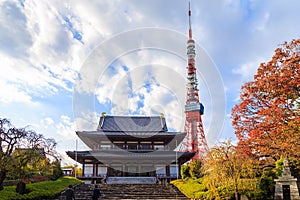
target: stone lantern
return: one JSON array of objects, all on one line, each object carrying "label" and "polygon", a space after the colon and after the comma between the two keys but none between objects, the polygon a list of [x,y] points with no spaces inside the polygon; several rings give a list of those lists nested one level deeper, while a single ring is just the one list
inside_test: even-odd
[{"label": "stone lantern", "polygon": [[297,183],[297,179],[292,176],[291,173],[290,168],[288,164],[288,161],[285,157],[283,162],[284,164],[283,172],[280,178],[273,180],[276,182],[275,189],[275,195],[274,200],[300,200],[299,191],[299,189]]}]

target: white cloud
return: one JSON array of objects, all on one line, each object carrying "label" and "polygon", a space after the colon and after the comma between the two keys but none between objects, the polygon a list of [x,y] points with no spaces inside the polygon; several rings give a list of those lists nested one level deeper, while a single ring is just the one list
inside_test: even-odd
[{"label": "white cloud", "polygon": [[[97,99],[101,103],[111,102],[116,105],[115,109],[123,108],[117,112],[127,112],[129,106],[133,106],[133,104],[128,105],[128,102],[124,99],[132,98],[133,102],[137,101],[136,96],[130,97],[131,93],[141,89],[151,82],[155,81],[159,84],[164,84],[172,88],[167,88],[173,92],[178,91],[178,86],[175,82],[171,80],[172,76],[169,75],[177,76],[181,81],[185,79],[185,62],[174,55],[165,52],[161,50],[138,50],[122,56],[116,62],[112,63],[112,67],[107,67],[107,71],[99,77],[99,86],[96,92]],[[170,82],[173,82],[171,85]]]},{"label": "white cloud", "polygon": [[181,100],[176,97],[176,94],[174,94],[166,88],[156,85],[151,85],[152,90],[150,91],[152,92],[147,92],[145,88],[144,87],[141,91],[141,95],[142,93],[144,97],[144,107],[141,108],[142,113],[146,114],[147,115],[159,115],[159,113],[163,113],[165,115],[167,122],[168,127],[173,129],[177,131],[183,131],[184,129],[185,116],[183,112],[184,106],[180,101]]},{"label": "white cloud", "polygon": [[26,17],[22,11],[21,6],[17,2],[11,1],[2,1],[0,4],[0,46],[0,50],[15,57],[24,58],[28,55],[28,48],[32,45],[32,40],[31,36],[26,28],[26,21],[27,21]]},{"label": "white cloud", "polygon": [[54,120],[50,117],[47,117],[41,120],[42,127],[43,125],[46,129],[47,128],[52,125],[54,124]]},{"label": "white cloud", "polygon": [[60,122],[55,126],[58,134],[62,137],[64,141],[71,140],[75,140],[76,138],[76,136],[75,131],[76,131],[74,122],[72,122],[68,116],[62,115],[60,118]]},{"label": "white cloud", "polygon": [[258,21],[256,27],[254,30],[260,31],[264,31],[264,29],[268,28],[266,27],[268,22],[269,22],[270,14],[267,12],[266,12],[263,17],[263,21],[262,19],[259,23]]},{"label": "white cloud", "polygon": [[99,119],[98,118],[97,114],[94,112],[90,112],[92,113],[81,113],[81,116],[77,116],[74,121],[74,131],[76,128],[76,131],[95,131],[97,128]]},{"label": "white cloud", "polygon": [[23,102],[29,104],[33,104],[31,96],[30,96],[24,92],[19,90],[17,85],[9,84],[1,80],[0,81],[0,88],[2,88],[0,91],[0,102],[5,103],[12,103]]},{"label": "white cloud", "polygon": [[243,81],[245,82],[253,80],[255,73],[256,73],[259,66],[262,61],[258,61],[254,62],[251,62],[243,64],[238,68],[237,69],[233,69],[233,73],[237,74],[241,76]]},{"label": "white cloud", "polygon": [[65,81],[54,75],[53,75],[51,71],[45,67],[34,67],[25,61],[23,60],[12,58],[7,55],[0,53],[1,57],[0,64],[1,66],[5,66],[2,70],[0,76],[1,80],[7,83],[14,84],[16,88],[29,96],[37,96],[48,95],[53,94],[57,92],[59,87],[63,88],[67,90],[71,89],[66,85]]},{"label": "white cloud", "polygon": [[[77,71],[83,61],[77,58],[84,58],[83,50],[79,50],[82,45],[78,42],[76,43],[62,22],[62,17],[56,7],[48,3],[26,1],[23,8],[18,1],[12,1],[10,2],[2,2],[0,6],[6,12],[1,12],[0,16],[0,20],[3,25],[0,29],[0,34],[2,38],[11,37],[11,39],[5,39],[0,41],[1,50],[0,52],[1,58],[0,62],[1,66],[5,66],[0,75],[1,80],[5,83],[13,84],[14,89],[10,89],[11,93],[19,92],[21,97],[25,96],[22,101],[28,100],[33,97],[38,97],[52,95],[58,92],[59,88],[63,88],[64,90],[71,91],[71,85],[77,77]],[[15,99],[6,97],[6,102]],[[11,41],[6,44],[5,41]]]},{"label": "white cloud", "polygon": [[34,42],[30,49],[30,53],[29,62],[34,66],[45,68],[41,66],[47,66],[48,76],[53,76],[58,79],[53,83],[66,88],[64,81],[74,82],[77,77],[76,70],[78,70],[81,63],[78,59],[77,61],[78,55],[75,54],[81,54],[78,49],[82,48],[82,44],[75,40],[71,32],[66,25],[64,18],[64,13],[60,13],[59,7],[54,4],[39,2],[27,2],[24,11],[26,14],[28,22],[27,23],[28,31],[29,29],[34,40]]}]

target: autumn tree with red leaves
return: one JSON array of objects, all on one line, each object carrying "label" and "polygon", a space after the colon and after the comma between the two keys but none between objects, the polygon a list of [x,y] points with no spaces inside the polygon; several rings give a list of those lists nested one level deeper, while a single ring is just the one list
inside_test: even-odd
[{"label": "autumn tree with red leaves", "polygon": [[254,81],[248,82],[242,86],[241,90],[240,101],[232,110],[233,125],[235,129],[235,133],[239,141],[238,145],[246,152],[262,157],[271,157],[277,160],[281,155],[291,157],[300,157],[300,39],[295,39],[290,42],[286,42],[276,49],[273,57],[269,62],[260,64],[256,74],[254,77]]}]

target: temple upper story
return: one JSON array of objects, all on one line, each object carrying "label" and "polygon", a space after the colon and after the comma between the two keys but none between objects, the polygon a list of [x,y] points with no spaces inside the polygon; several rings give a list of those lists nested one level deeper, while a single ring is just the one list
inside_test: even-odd
[{"label": "temple upper story", "polygon": [[174,150],[183,139],[185,137],[185,133],[181,132],[169,132],[167,126],[166,121],[163,115],[157,116],[112,116],[102,115],[99,121],[97,130],[93,131],[78,131],[76,132],[80,139],[88,146],[93,150],[125,150],[134,152],[162,150],[168,150],[166,151]]}]

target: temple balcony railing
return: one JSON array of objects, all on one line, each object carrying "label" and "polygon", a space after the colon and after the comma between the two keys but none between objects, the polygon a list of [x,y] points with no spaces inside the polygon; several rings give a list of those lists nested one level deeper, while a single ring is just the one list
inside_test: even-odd
[{"label": "temple balcony railing", "polygon": [[123,148],[125,147],[112,146],[114,147],[102,147],[96,146],[98,147],[93,148],[93,150],[113,150],[111,151],[118,150],[135,151],[139,152],[156,151],[169,151],[170,149],[170,148],[166,146],[162,148],[144,148],[138,147],[134,148],[130,147],[132,148],[127,147]]},{"label": "temple balcony railing", "polygon": [[164,174],[156,174],[156,177],[159,179],[163,178],[164,179],[169,178],[173,179],[177,178],[177,174],[168,174],[170,175]]},{"label": "temple balcony railing", "polygon": [[85,174],[81,176],[78,176],[78,178],[100,178],[104,179],[108,176],[105,174],[94,175],[92,174]]}]

